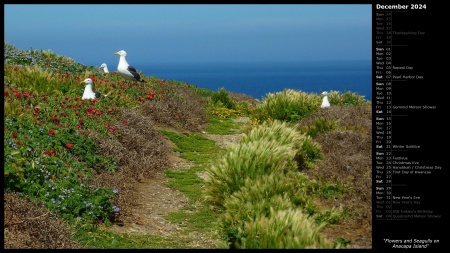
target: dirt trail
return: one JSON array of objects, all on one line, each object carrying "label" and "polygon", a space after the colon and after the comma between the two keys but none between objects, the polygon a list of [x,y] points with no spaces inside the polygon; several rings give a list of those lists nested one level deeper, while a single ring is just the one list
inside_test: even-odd
[{"label": "dirt trail", "polygon": [[[188,199],[180,192],[170,187],[165,184],[169,179],[165,177],[164,172],[160,172],[152,178],[148,179],[144,179],[136,184],[136,190],[139,194],[138,206],[133,209],[133,215],[139,219],[134,223],[115,224],[109,228],[112,232],[119,233],[133,233],[165,236],[182,237],[182,227],[166,220],[167,214],[177,211],[184,207],[188,207]],[[217,242],[208,235],[197,233],[189,233],[188,238],[191,243],[189,246],[197,248],[216,248]],[[237,143],[242,134],[224,135],[219,135],[209,134],[204,132],[203,135],[207,138],[215,141],[218,146],[225,148],[231,143]],[[176,171],[188,169],[194,164],[180,157],[178,153],[174,152],[170,152],[168,158],[170,165],[170,170]],[[174,143],[166,143],[173,147]],[[204,178],[201,174],[199,178]],[[243,121],[240,117],[238,120]]]}]

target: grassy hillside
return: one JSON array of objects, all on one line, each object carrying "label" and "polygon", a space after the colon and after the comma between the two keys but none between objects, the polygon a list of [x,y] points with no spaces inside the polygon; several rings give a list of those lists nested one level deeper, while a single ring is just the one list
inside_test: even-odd
[{"label": "grassy hillside", "polygon": [[[371,103],[356,93],[332,91],[328,94],[332,107],[320,109],[321,96],[291,89],[268,95],[259,102],[244,94],[229,93],[224,89],[212,91],[177,81],[144,76],[145,83],[126,81],[114,72],[106,74],[93,67],[76,63],[73,59],[42,50],[20,50],[4,42],[4,248],[314,248],[371,247]],[[186,198],[182,208],[163,212],[165,228],[178,227],[165,234],[149,233],[139,234],[119,232],[111,228],[136,224],[143,218],[137,211],[141,201],[142,188],[162,175],[169,180],[163,183]],[[93,80],[93,90],[109,96],[91,100],[81,100],[85,77]],[[235,136],[232,144],[223,148],[207,137],[212,135],[217,138]],[[192,164],[175,170],[177,158]],[[191,242],[210,237],[209,244]],[[154,199],[163,197],[151,192],[144,192]]]}]

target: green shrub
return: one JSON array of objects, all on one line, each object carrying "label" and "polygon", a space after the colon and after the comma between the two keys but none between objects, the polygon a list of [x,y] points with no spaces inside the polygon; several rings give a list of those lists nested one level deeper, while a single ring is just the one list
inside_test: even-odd
[{"label": "green shrub", "polygon": [[300,170],[305,169],[311,169],[316,161],[323,159],[322,147],[309,136],[306,136],[303,140],[301,147],[296,157],[296,160],[298,164]]},{"label": "green shrub", "polygon": [[297,121],[319,110],[321,102],[320,97],[300,91],[298,91],[291,89],[286,89],[281,92],[273,93],[268,93],[266,97],[263,97],[262,102],[255,110],[254,115],[257,120],[262,121],[269,119],[275,119],[288,122]]},{"label": "green shrub", "polygon": [[324,224],[318,225],[299,209],[276,210],[272,208],[270,217],[262,216],[257,218],[253,221],[246,222],[245,227],[245,236],[240,243],[235,244],[235,248],[250,249],[309,249],[334,248],[334,244],[325,238],[320,234],[320,230],[323,228]]},{"label": "green shrub", "polygon": [[[246,179],[243,186],[224,201],[225,212],[222,216],[221,221],[227,235],[229,244],[233,244],[240,238],[244,237],[245,231],[245,222],[252,221],[261,216],[270,216],[271,206],[278,210],[283,210],[289,208],[293,208],[299,205],[305,206],[308,201],[305,191],[297,187],[301,185],[300,182],[307,180],[307,177],[297,172],[287,172],[287,174],[275,172],[268,175],[263,175],[255,179]],[[244,233],[237,234],[239,230]]]},{"label": "green shrub", "polygon": [[225,107],[228,109],[231,109],[236,110],[236,104],[231,98],[229,94],[224,88],[220,88],[219,90],[211,95],[211,99],[214,104],[220,103]]},{"label": "green shrub", "polygon": [[310,136],[314,138],[321,134],[325,133],[334,129],[337,128],[338,125],[335,119],[328,119],[323,117],[319,117],[310,125],[305,126],[301,131]]},{"label": "green shrub", "polygon": [[218,206],[222,206],[224,199],[232,194],[236,191],[243,185],[246,178],[253,179],[259,176],[276,171],[282,173],[289,170],[293,171],[296,170],[297,165],[294,159],[296,152],[291,145],[280,145],[278,141],[256,140],[250,142],[232,145],[229,146],[225,155],[217,161],[218,162],[205,170],[209,178],[206,181],[206,196],[209,201]]},{"label": "green shrub", "polygon": [[284,145],[288,144],[298,147],[302,141],[306,137],[298,131],[293,127],[290,126],[287,122],[283,122],[278,120],[273,121],[266,121],[261,124],[250,129],[245,132],[240,140],[240,143],[244,143],[262,139],[269,141],[273,140],[279,142],[280,145]]},{"label": "green shrub", "polygon": [[364,97],[354,92],[352,92],[348,91],[343,93],[338,91],[332,91],[328,92],[328,98],[331,105],[332,106],[349,105],[354,106],[363,105],[369,103],[370,103],[370,101],[366,101]]},{"label": "green shrub", "polygon": [[295,127],[291,126],[286,122],[282,122],[277,120],[272,121],[266,121],[259,125],[251,129],[246,133],[244,133],[239,143],[243,143],[254,140],[264,139],[269,141],[272,140],[278,141],[280,145],[292,145],[292,146],[296,153],[295,160],[297,161],[299,169],[304,169],[311,168],[316,161],[323,158],[320,145],[313,140],[308,136],[301,134]]}]

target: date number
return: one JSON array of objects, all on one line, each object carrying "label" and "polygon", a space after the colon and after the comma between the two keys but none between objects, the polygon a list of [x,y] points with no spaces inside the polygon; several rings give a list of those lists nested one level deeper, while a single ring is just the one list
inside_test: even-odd
[{"label": "date number", "polygon": [[426,4],[411,4],[410,6],[412,10],[415,9],[426,9]]}]

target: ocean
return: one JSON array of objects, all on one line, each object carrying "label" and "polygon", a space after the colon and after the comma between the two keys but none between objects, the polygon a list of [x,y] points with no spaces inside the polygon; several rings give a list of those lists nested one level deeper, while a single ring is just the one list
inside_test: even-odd
[{"label": "ocean", "polygon": [[211,90],[217,91],[221,88],[231,92],[240,93],[248,95],[261,100],[269,93],[273,93],[281,91],[285,89],[293,89],[311,93],[319,94],[323,91],[327,91],[354,92],[365,97],[368,100],[372,100],[372,61],[336,61],[320,62],[316,62],[274,63],[180,63],[169,64],[168,63],[141,65],[139,71],[141,70],[145,76],[153,76],[161,79],[170,80],[175,80]]}]

